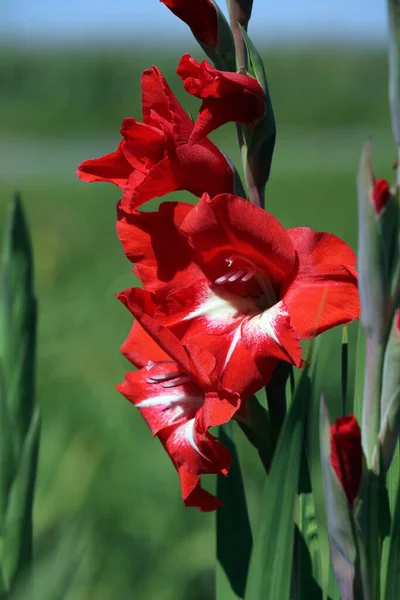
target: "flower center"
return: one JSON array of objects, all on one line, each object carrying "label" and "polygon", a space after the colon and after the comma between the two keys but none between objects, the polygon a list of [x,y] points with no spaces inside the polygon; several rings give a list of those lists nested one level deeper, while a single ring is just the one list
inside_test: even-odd
[{"label": "flower center", "polygon": [[[172,371],[162,372],[152,374],[146,379],[146,383],[153,384],[160,384],[164,388],[170,388],[175,387],[191,382],[191,378],[182,372],[177,370]],[[145,369],[149,372],[155,368],[162,365],[163,365],[165,369],[165,365],[172,365],[176,364],[172,361],[149,361]]]},{"label": "flower center", "polygon": [[262,292],[256,301],[257,305],[263,310],[271,307],[279,301],[278,295],[271,281],[265,272],[257,267],[251,260],[241,255],[233,255],[225,260],[228,265],[229,269],[226,274],[215,280],[215,283],[221,285],[228,283],[238,282],[245,283],[253,279],[257,282]]}]

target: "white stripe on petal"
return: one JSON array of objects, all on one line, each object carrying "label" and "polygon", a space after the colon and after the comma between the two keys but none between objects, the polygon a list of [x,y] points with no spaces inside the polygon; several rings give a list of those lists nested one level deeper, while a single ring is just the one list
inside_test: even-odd
[{"label": "white stripe on petal", "polygon": [[201,456],[206,460],[209,461],[208,457],[203,454],[200,450],[196,444],[194,437],[194,431],[195,419],[192,419],[189,421],[182,427],[183,433],[192,448]]},{"label": "white stripe on petal", "polygon": [[241,337],[241,328],[237,327],[235,331],[233,339],[227,353],[224,364],[224,369],[225,369]]},{"label": "white stripe on petal", "polygon": [[162,395],[148,398],[136,404],[136,408],[146,408],[158,406],[162,405],[169,406],[177,403],[188,404],[197,404],[201,405],[205,398],[198,396],[190,396],[183,394],[167,395]]},{"label": "white stripe on petal", "polygon": [[253,319],[256,320],[258,326],[272,339],[280,346],[283,347],[277,336],[276,329],[276,323],[280,315],[281,316],[287,317],[288,315],[287,309],[284,307],[282,302],[279,302],[269,309],[266,310]]},{"label": "white stripe on petal", "polygon": [[199,317],[205,317],[207,321],[221,323],[235,318],[239,316],[248,314],[249,312],[253,313],[258,311],[254,300],[250,298],[244,298],[234,294],[224,291],[218,294],[209,289],[207,293],[200,302],[198,307],[184,317],[183,320],[186,321]]}]

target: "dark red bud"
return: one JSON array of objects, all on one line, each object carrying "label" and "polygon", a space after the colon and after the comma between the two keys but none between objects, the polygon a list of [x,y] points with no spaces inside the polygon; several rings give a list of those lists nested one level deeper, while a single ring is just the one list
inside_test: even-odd
[{"label": "dark red bud", "polygon": [[357,421],[353,415],[338,418],[331,427],[330,450],[330,458],[331,464],[340,483],[351,505],[353,504],[358,494],[361,480],[362,470],[362,456],[361,433],[360,428]]},{"label": "dark red bud", "polygon": [[374,184],[372,192],[372,199],[375,210],[378,215],[382,212],[390,198],[390,188],[388,182],[384,179],[378,179]]}]

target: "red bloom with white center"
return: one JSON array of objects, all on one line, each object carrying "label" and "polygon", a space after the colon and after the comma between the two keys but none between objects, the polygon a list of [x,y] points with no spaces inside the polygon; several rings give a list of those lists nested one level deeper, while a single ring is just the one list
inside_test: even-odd
[{"label": "red bloom with white center", "polygon": [[[199,382],[207,384],[207,378],[191,370],[189,357],[176,339],[167,332],[172,353],[177,355],[179,362],[172,360],[151,338],[136,321],[122,349],[122,353],[140,370],[126,373],[124,381],[116,388],[138,408],[146,421],[153,435],[158,437],[165,448],[179,474],[182,494],[185,505],[196,507],[204,511],[211,511],[221,506],[222,502],[203,489],[200,484],[200,477],[204,474],[227,474],[231,460],[229,450],[208,433],[208,428],[213,425],[218,425],[230,419],[239,406],[239,396],[222,390],[218,393],[201,389]],[[203,364],[210,361],[203,351],[199,350]],[[152,329],[151,319],[145,319],[146,326]]]},{"label": "red bloom with white center", "polygon": [[359,491],[362,473],[362,455],[361,432],[357,421],[353,415],[349,415],[337,419],[331,428],[330,449],[330,458],[331,464],[340,483],[351,505],[353,505]]},{"label": "red bloom with white center", "polygon": [[119,215],[118,234],[129,257],[136,262],[138,273],[145,283],[146,290],[131,289],[124,293],[123,301],[140,321],[146,314],[168,329],[185,344],[194,344],[212,353],[221,385],[247,396],[268,381],[278,359],[301,365],[300,339],[310,338],[330,328],[357,318],[359,314],[359,301],[355,268],[356,258],[349,246],[334,235],[315,232],[307,228],[284,229],[273,216],[239,197],[223,194],[211,199],[206,193],[195,207],[178,203],[162,204],[158,213]]},{"label": "red bloom with white center", "polygon": [[216,48],[218,41],[218,18],[216,8],[210,0],[159,0],[164,4],[179,18],[189,26],[195,38],[200,42],[214,49]]},{"label": "red bloom with white center", "polygon": [[96,159],[86,160],[78,166],[77,176],[85,182],[104,181],[111,182],[123,189],[122,204],[124,211],[129,212],[153,198],[179,190],[187,190],[199,197],[206,191],[211,194],[233,191],[234,179],[233,170],[224,156],[215,145],[206,139],[194,144],[189,142],[194,126],[192,121],[184,111],[157,66],[143,72],[141,85],[142,91],[143,123],[139,123],[133,118],[128,118],[123,121],[121,132],[123,139],[115,152]]},{"label": "red bloom with white center", "polygon": [[203,100],[190,140],[194,143],[203,138],[222,125],[229,122],[234,122],[251,126],[264,116],[265,108],[264,92],[256,79],[246,74],[226,72],[217,70],[206,61],[199,63],[187,53],[181,59],[176,73],[183,79],[185,91]]}]

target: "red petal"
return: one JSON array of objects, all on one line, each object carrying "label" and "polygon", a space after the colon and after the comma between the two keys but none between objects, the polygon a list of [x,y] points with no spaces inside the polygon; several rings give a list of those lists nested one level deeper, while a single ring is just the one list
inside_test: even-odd
[{"label": "red petal", "polygon": [[94,182],[99,181],[106,182],[110,182],[121,188],[125,185],[129,176],[132,171],[132,167],[124,156],[122,149],[122,141],[116,151],[98,158],[84,161],[78,166],[77,175],[80,179],[86,182]]},{"label": "red petal", "polygon": [[121,348],[121,353],[133,364],[138,368],[145,367],[149,361],[165,361],[172,360],[146,332],[141,326],[138,321],[134,321],[133,325],[126,339]]},{"label": "red petal", "polygon": [[195,38],[206,45],[212,48],[216,48],[218,39],[218,21],[217,12],[215,7],[210,0],[161,0],[174,14],[189,26]]},{"label": "red petal", "polygon": [[163,286],[185,286],[199,270],[192,261],[192,252],[185,237],[180,233],[180,224],[193,207],[187,204],[181,203],[166,202],[161,204],[158,212],[136,212],[127,214],[123,210],[118,210],[117,232],[125,253],[129,260],[137,265],[137,273],[148,291],[154,291]]},{"label": "red petal", "polygon": [[362,471],[362,455],[361,432],[358,423],[353,415],[338,418],[331,428],[330,451],[330,458],[332,466],[338,478],[349,501],[352,505],[357,497],[360,486]]},{"label": "red petal", "polygon": [[[174,135],[178,143],[188,140],[193,129],[193,123],[182,107],[170,88],[161,72],[157,67],[153,66],[152,68],[144,71],[142,75],[141,85],[142,93],[142,99],[143,121],[149,125],[160,127],[160,124],[164,124],[163,129],[167,132]],[[156,119],[155,116],[161,117],[162,121]]]},{"label": "red petal", "polygon": [[385,207],[390,198],[390,187],[387,181],[383,179],[378,179],[375,183],[372,192],[372,198],[373,204],[377,214],[379,215]]},{"label": "red petal", "polygon": [[203,100],[190,141],[195,142],[204,137],[225,123],[234,122],[248,125],[252,125],[264,116],[265,108],[264,92],[256,79],[245,74],[220,71],[214,68],[206,61],[199,63],[186,53],[181,59],[176,72],[182,79],[187,92]]},{"label": "red petal", "polygon": [[356,257],[350,247],[343,241],[331,234],[314,232],[307,228],[296,228],[288,231],[297,252],[299,263],[298,273],[294,280],[288,281],[281,291],[282,296],[291,316],[291,322],[298,332],[300,338],[309,338],[337,325],[352,321],[359,316],[359,298],[357,286],[357,278],[355,269]]},{"label": "red petal", "polygon": [[120,131],[124,138],[125,142],[123,146],[124,155],[133,167],[143,170],[146,163],[146,172],[151,164],[156,164],[164,157],[165,147],[165,137],[162,132],[146,124],[139,123],[133,118],[126,118],[123,121]]},{"label": "red petal", "polygon": [[257,316],[245,320],[242,325],[242,337],[245,344],[255,360],[269,358],[273,358],[286,361],[299,367],[301,364],[301,357],[302,351],[297,332],[291,324],[291,319],[286,307],[282,302],[280,302]]},{"label": "red petal", "polygon": [[189,240],[202,263],[210,267],[221,276],[226,272],[226,258],[232,255],[243,255],[246,259],[250,260],[261,270],[268,275],[273,284],[277,285],[286,277],[292,273],[296,263],[296,257],[292,242],[286,231],[278,221],[269,213],[253,205],[243,198],[227,194],[219,194],[211,200],[205,193],[200,201],[182,223],[181,229],[189,235]]},{"label": "red petal", "polygon": [[185,506],[190,507],[194,507],[204,512],[208,512],[213,511],[224,505],[222,501],[212,495],[200,486],[200,476],[189,472],[183,467],[179,467],[179,474],[183,501],[184,499]]}]

